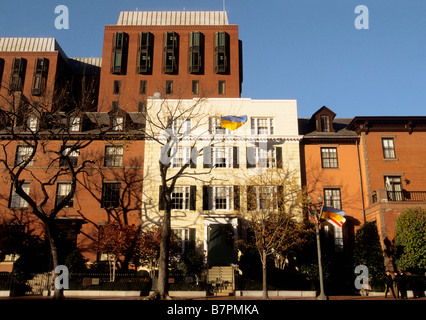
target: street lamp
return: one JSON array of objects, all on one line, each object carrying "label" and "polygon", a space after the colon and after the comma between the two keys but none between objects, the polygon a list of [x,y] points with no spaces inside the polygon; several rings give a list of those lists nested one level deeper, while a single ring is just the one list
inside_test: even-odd
[{"label": "street lamp", "polygon": [[317,198],[317,204],[313,204],[313,200],[311,196],[312,195],[308,195],[308,208],[311,214],[315,219],[316,237],[317,245],[318,265],[319,269],[320,287],[320,293],[316,300],[328,300],[328,297],[325,295],[324,290],[323,272],[322,267],[321,248],[320,241],[319,224],[321,208],[323,204],[324,199],[320,193]]}]

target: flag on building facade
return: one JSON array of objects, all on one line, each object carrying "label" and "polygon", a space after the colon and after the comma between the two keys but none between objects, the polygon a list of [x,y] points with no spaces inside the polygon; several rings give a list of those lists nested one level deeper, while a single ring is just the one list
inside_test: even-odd
[{"label": "flag on building facade", "polygon": [[241,117],[235,116],[225,116],[221,118],[221,126],[226,129],[232,130],[233,131],[237,129],[247,122],[247,116],[239,116]]},{"label": "flag on building facade", "polygon": [[320,219],[324,219],[325,220],[337,227],[341,228],[344,223],[346,221],[345,217],[344,219],[345,211],[337,209],[331,207],[323,206],[321,212]]}]

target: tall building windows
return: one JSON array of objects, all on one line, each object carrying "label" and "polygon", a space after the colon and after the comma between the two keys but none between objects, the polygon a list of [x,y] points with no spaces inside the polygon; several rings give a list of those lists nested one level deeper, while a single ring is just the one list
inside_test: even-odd
[{"label": "tall building windows", "polygon": [[321,131],[324,132],[330,132],[330,125],[329,116],[327,115],[323,115],[320,117],[321,125]]},{"label": "tall building windows", "polygon": [[272,118],[251,118],[251,131],[253,135],[270,135],[274,134],[274,119]]},{"label": "tall building windows", "polygon": [[198,95],[199,93],[199,81],[197,80],[192,80],[192,94],[194,95]]},{"label": "tall building windows", "polygon": [[165,93],[168,95],[173,94],[173,80],[166,80],[165,89]]},{"label": "tall building windows", "polygon": [[239,186],[203,186],[203,210],[218,210],[222,211],[239,210],[240,208],[240,197]]},{"label": "tall building windows", "polygon": [[147,80],[140,80],[139,89],[139,94],[143,95],[147,93]]},{"label": "tall building windows", "polygon": [[255,147],[247,147],[246,151],[247,155],[247,168],[283,168],[282,151],[282,147],[277,147],[265,144],[260,144]]},{"label": "tall building windows", "polygon": [[394,140],[393,138],[382,138],[382,143],[383,153],[384,159],[395,159],[396,157],[395,151]]},{"label": "tall building windows", "polygon": [[[13,184],[12,187],[10,200],[9,207],[12,208],[26,208],[28,207],[28,203],[20,196],[18,194],[15,190],[15,188]],[[29,182],[25,182],[22,184],[22,188],[24,192],[28,195],[29,195],[30,191],[30,184]]]},{"label": "tall building windows", "polygon": [[163,73],[168,74],[174,74],[178,72],[178,41],[179,41],[177,32],[166,32],[164,35],[164,39],[163,62]]},{"label": "tall building windows", "polygon": [[219,80],[218,83],[218,94],[221,95],[225,95],[226,93],[226,81],[224,80]]},{"label": "tall building windows", "polygon": [[216,32],[215,37],[215,73],[218,74],[224,74],[228,72],[228,48],[229,36],[226,32],[220,31],[222,32]]},{"label": "tall building windows", "polygon": [[114,95],[118,95],[120,94],[121,82],[120,80],[115,80],[113,83],[113,93]]},{"label": "tall building windows", "polygon": [[338,168],[337,148],[321,148],[321,154],[322,168]]},{"label": "tall building windows", "polygon": [[138,60],[137,61],[137,74],[150,74],[152,71],[152,64],[153,46],[154,36],[149,32],[143,32],[139,34]]},{"label": "tall building windows", "polygon": [[[68,183],[58,183],[57,186],[57,190],[56,197],[55,202],[56,200],[56,206],[62,202],[64,198],[68,196],[70,194],[72,186],[71,183],[67,182]],[[64,207],[69,208],[73,208],[74,198],[73,196],[69,201],[67,205]]]},{"label": "tall building windows", "polygon": [[49,64],[49,60],[45,58],[37,58],[36,61],[34,76],[32,92],[32,95],[37,96],[39,96],[43,94],[46,88],[48,72]]},{"label": "tall building windows", "polygon": [[120,197],[121,183],[117,182],[104,182],[102,188],[102,192],[101,207],[104,208],[118,208],[120,204]]},{"label": "tall building windows", "polygon": [[123,147],[121,146],[106,146],[105,149],[105,155],[104,166],[107,167],[121,167],[123,164]]},{"label": "tall building windows", "polygon": [[195,73],[193,74],[201,73],[202,71],[202,64],[203,56],[202,58],[203,52],[202,53],[203,43],[203,36],[201,32],[196,31],[189,34],[189,73]]},{"label": "tall building windows", "polygon": [[401,178],[400,176],[385,176],[385,185],[387,193],[388,199],[388,200],[393,201],[402,201],[403,199],[402,185]]},{"label": "tall building windows", "polygon": [[[17,148],[15,161],[15,165],[18,166],[22,166],[31,156],[33,152],[33,147],[31,146],[18,146]],[[33,164],[33,158],[28,164],[27,166],[32,166]]]},{"label": "tall building windows", "polygon": [[116,32],[113,39],[113,43],[112,62],[111,73],[121,75],[126,74],[127,66],[128,41],[128,35],[123,32]]},{"label": "tall building windows", "polygon": [[13,67],[11,77],[11,81],[10,90],[13,92],[18,91],[22,91],[25,79],[26,67],[27,63],[25,59],[23,58],[14,58],[13,63]]},{"label": "tall building windows", "polygon": [[341,197],[341,190],[338,188],[330,188],[328,189],[324,189],[324,205],[330,207],[332,207],[336,209],[340,209],[342,208]]}]

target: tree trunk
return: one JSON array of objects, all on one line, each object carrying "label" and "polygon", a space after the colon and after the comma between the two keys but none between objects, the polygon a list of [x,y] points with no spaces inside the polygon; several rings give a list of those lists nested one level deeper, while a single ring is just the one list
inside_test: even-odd
[{"label": "tree trunk", "polygon": [[171,232],[171,199],[170,195],[165,197],[166,199],[164,218],[160,245],[159,268],[158,273],[157,288],[155,292],[150,296],[150,299],[158,299],[162,300],[169,299],[168,291],[169,259],[170,244]]},{"label": "tree trunk", "polygon": [[47,234],[51,253],[53,266],[54,276],[54,292],[53,299],[56,300],[60,300],[64,299],[64,295],[63,288],[56,286],[56,277],[58,276],[55,272],[56,269],[59,264],[59,260],[56,242],[55,240],[56,238],[56,227],[54,222],[48,222],[50,223],[46,223]]},{"label": "tree trunk", "polygon": [[262,298],[266,300],[267,299],[269,299],[268,293],[267,282],[267,264],[266,266],[267,258],[266,251],[263,251],[262,254],[262,261],[263,285],[263,289]]}]

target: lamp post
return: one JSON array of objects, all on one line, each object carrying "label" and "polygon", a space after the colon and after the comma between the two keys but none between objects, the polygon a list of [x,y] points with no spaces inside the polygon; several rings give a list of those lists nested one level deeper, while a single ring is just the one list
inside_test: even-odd
[{"label": "lamp post", "polygon": [[328,300],[328,297],[325,295],[324,290],[323,272],[322,267],[321,249],[320,240],[319,225],[320,213],[322,205],[324,200],[320,193],[317,198],[317,204],[313,204],[313,199],[309,194],[308,199],[308,208],[311,214],[315,219],[316,236],[317,248],[318,261],[320,286],[320,293],[316,300]]}]

